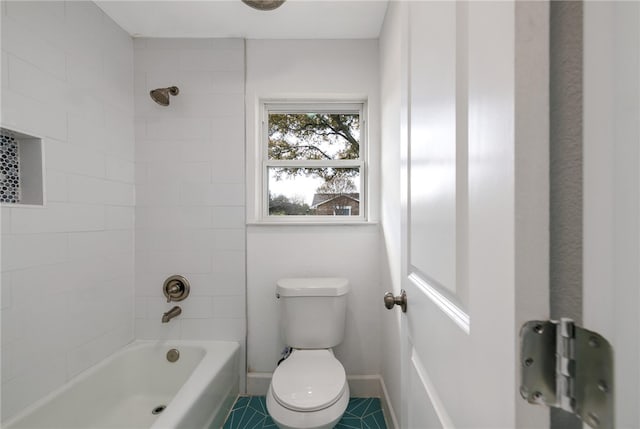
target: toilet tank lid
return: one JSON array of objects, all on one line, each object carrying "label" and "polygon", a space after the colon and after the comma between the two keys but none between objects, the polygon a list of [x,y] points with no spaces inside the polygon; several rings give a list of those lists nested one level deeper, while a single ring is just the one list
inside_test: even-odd
[{"label": "toilet tank lid", "polygon": [[277,281],[277,295],[291,297],[300,296],[340,296],[349,293],[349,283],[347,279],[343,278],[285,278]]}]

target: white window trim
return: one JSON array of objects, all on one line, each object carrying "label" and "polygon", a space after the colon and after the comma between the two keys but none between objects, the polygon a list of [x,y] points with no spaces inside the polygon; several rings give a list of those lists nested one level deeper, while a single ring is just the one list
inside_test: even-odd
[{"label": "white window trim", "polygon": [[[259,129],[256,142],[259,159],[256,166],[261,171],[256,176],[254,194],[258,218],[248,223],[255,224],[355,224],[369,223],[367,218],[368,210],[368,156],[369,152],[367,106],[366,100],[282,100],[264,99],[259,101]],[[268,167],[275,167],[284,165],[306,167],[324,167],[328,166],[343,167],[356,167],[360,169],[360,210],[358,216],[321,216],[299,215],[273,216],[268,214]],[[343,108],[344,113],[358,111],[360,116],[361,125],[360,136],[360,158],[356,160],[306,161],[280,161],[268,160],[268,112],[274,112],[289,113],[299,111],[312,111],[322,113],[332,113],[341,112]]]}]

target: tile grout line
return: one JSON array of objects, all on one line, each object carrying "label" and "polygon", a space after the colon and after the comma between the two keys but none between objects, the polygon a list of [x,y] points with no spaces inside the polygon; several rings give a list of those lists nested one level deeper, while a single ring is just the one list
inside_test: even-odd
[{"label": "tile grout line", "polygon": [[[360,427],[374,427],[369,423],[374,423],[379,429],[386,429],[383,412],[379,398],[350,398],[348,405],[342,420],[336,425],[335,429],[347,429],[354,428],[354,419],[360,423]],[[249,396],[247,397],[239,397],[233,405],[232,410],[224,424],[223,429],[243,429],[239,425],[245,423],[246,412],[250,408],[252,412],[250,419],[253,419],[256,413],[264,417],[252,427],[256,429],[267,428],[274,428],[275,424],[269,415],[266,409],[266,404],[265,397],[255,396]],[[262,410],[255,409],[255,397],[257,399]],[[357,408],[361,409],[360,415],[351,411]],[[243,403],[241,407],[236,407],[241,398]],[[367,424],[365,420],[369,421]]]}]

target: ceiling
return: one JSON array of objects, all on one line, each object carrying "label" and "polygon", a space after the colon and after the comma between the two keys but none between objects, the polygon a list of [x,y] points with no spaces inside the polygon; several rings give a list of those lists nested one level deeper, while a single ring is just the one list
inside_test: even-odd
[{"label": "ceiling", "polygon": [[377,38],[386,12],[387,0],[288,0],[278,9],[271,11],[259,11],[251,8],[238,0],[176,1],[167,0],[139,1],[100,0],[94,2],[127,32],[135,37],[206,38],[221,38],[236,37],[254,39],[344,39]]}]

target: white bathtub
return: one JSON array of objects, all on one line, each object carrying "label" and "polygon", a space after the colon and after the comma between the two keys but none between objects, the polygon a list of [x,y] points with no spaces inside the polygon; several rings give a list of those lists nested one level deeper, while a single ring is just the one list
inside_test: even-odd
[{"label": "white bathtub", "polygon": [[[179,341],[136,341],[92,368],[86,371],[3,426],[7,428],[58,428],[62,429],[83,428],[154,428],[199,429],[220,428],[228,411],[238,393],[239,379],[239,345],[233,342]],[[180,358],[174,363],[169,362],[165,356],[172,347],[180,351]],[[166,409],[156,416],[151,412],[160,405],[166,405]]]}]

